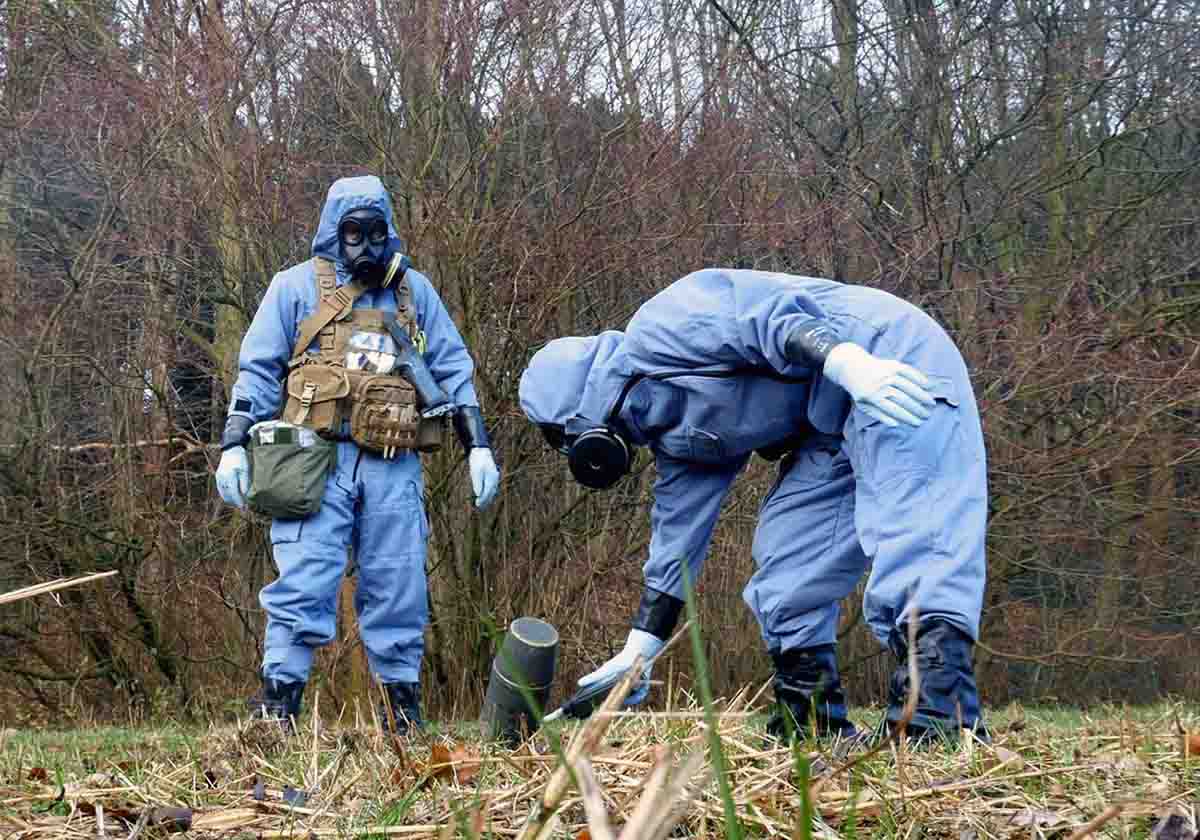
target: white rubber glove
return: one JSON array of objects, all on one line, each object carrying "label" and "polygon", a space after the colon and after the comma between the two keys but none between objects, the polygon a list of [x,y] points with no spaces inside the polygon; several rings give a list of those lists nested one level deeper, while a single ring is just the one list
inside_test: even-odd
[{"label": "white rubber glove", "polygon": [[245,508],[245,496],[249,486],[249,466],[245,447],[235,446],[223,451],[216,473],[216,483],[219,494],[226,503],[241,508]]},{"label": "white rubber glove", "polygon": [[478,509],[486,508],[493,500],[497,493],[500,479],[500,474],[495,462],[490,448],[482,447],[473,447],[469,456],[469,470],[473,489],[476,499],[475,504]]},{"label": "white rubber glove", "polygon": [[899,361],[880,359],[852,342],[841,342],[831,350],[823,366],[824,375],[847,391],[858,409],[890,427],[896,426],[901,422],[917,427],[930,416],[935,401],[928,390],[930,383],[926,376],[916,369]]},{"label": "white rubber glove", "polygon": [[599,668],[577,680],[580,689],[628,670],[637,656],[641,655],[645,663],[641,680],[625,701],[624,706],[629,707],[637,705],[644,701],[650,691],[649,680],[652,669],[651,659],[659,653],[665,645],[665,641],[647,632],[636,628],[631,630],[623,650]]}]

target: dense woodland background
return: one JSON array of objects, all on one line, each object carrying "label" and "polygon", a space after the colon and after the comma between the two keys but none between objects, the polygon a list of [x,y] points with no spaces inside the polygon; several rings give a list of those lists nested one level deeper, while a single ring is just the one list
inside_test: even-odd
[{"label": "dense woodland background", "polygon": [[[306,257],[326,187],[339,175],[377,172],[392,190],[407,248],[447,301],[479,364],[478,384],[505,476],[498,505],[476,516],[458,446],[427,460],[432,607],[424,690],[434,716],[476,716],[497,631],[517,615],[542,615],[562,632],[562,687],[621,645],[639,590],[653,468],[608,495],[582,493],[518,410],[515,385],[526,360],[548,338],[620,326],[646,296],[697,267],[720,265],[811,273],[886,288],[924,305],[955,334],[972,369],[988,441],[991,473],[990,578],[979,667],[985,700],[1140,701],[1170,693],[1200,695],[1200,430],[1200,29],[1194,0],[290,0],[6,0],[0,18],[0,592],[53,577],[116,567],[118,578],[0,608],[0,721],[231,712],[256,685],[262,619],[255,593],[273,574],[263,523],[222,506],[212,485],[220,428],[241,335],[274,271]],[[726,508],[702,582],[702,613],[718,689],[725,691],[770,675],[755,625],[740,599],[757,508],[775,468],[756,459]],[[368,686],[346,599],[340,639],[319,658],[323,709],[365,699]],[[891,664],[863,628],[853,599],[845,611],[844,667],[855,702],[879,700]],[[691,671],[683,651],[655,673],[687,687]]]}]

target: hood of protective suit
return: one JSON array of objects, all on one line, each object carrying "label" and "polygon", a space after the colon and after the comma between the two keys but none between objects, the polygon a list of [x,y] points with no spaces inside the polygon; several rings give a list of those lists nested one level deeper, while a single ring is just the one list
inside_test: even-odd
[{"label": "hood of protective suit", "polygon": [[615,330],[588,337],[567,337],[552,340],[534,355],[521,377],[519,388],[520,404],[525,414],[536,424],[551,424],[563,426],[570,435],[606,424],[609,412],[619,397],[627,376],[622,366],[624,333]]},{"label": "hood of protective suit", "polygon": [[344,282],[349,279],[349,268],[342,263],[338,239],[338,225],[344,215],[353,210],[367,208],[379,210],[384,216],[389,230],[389,253],[402,251],[402,244],[394,228],[392,205],[387,191],[379,178],[373,175],[342,178],[334,182],[329,188],[316,233],[312,241],[312,255],[332,261],[336,264],[339,281]]}]

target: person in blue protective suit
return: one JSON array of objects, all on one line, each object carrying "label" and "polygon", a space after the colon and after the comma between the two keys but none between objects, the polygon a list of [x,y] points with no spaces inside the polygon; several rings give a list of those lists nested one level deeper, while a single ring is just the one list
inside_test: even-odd
[{"label": "person in blue protective suit", "polygon": [[[683,607],[685,562],[694,582],[706,555],[722,500],[753,453],[782,458],[777,480],[763,502],[752,548],[756,569],[744,592],[775,666],[776,713],[768,726],[777,735],[793,724],[822,734],[853,735],[834,652],[840,604],[870,567],[863,608],[871,630],[897,657],[885,721],[894,728],[909,692],[908,625],[914,619],[920,700],[907,732],[916,737],[936,733],[956,735],[960,726],[983,729],[972,661],[985,581],[986,467],[980,420],[964,360],[946,332],[924,311],[884,291],[829,280],[758,271],[713,269],[695,272],[673,283],[639,308],[625,330],[553,340],[534,355],[520,381],[521,406],[554,447],[565,453],[574,479],[591,488],[609,487],[629,470],[635,447],[649,447],[657,468],[644,592],[625,647],[617,656],[580,680],[581,688],[628,668],[637,654],[649,660],[661,650]],[[631,699],[640,703],[649,688],[644,680]]]},{"label": "person in blue protective suit", "polygon": [[384,686],[398,730],[420,725],[419,677],[428,612],[425,561],[428,526],[423,504],[423,477],[416,442],[421,423],[452,410],[456,433],[466,451],[476,507],[485,508],[497,493],[499,478],[473,384],[474,362],[432,284],[400,255],[389,196],[378,177],[341,178],[330,187],[312,243],[312,258],[274,276],[244,337],[216,477],[219,493],[227,503],[243,508],[251,482],[246,448],[255,424],[280,418],[336,442],[336,460],[326,478],[319,510],[301,518],[274,518],[270,536],[279,575],[259,595],[267,617],[262,696],[252,703],[269,716],[295,720],[316,649],[335,636],[335,601],[351,548],[359,571],[355,605],[369,665]]}]

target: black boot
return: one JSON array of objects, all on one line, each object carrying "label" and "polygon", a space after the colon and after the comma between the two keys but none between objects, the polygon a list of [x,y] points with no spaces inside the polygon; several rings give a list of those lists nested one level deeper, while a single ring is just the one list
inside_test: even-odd
[{"label": "black boot", "polygon": [[810,733],[820,737],[835,736],[848,739],[857,736],[857,730],[848,718],[845,698],[838,675],[835,646],[830,644],[808,648],[794,649],[772,654],[776,670],[774,678],[775,711],[767,725],[768,734],[778,738],[803,737]]},{"label": "black boot", "polygon": [[[974,675],[972,653],[974,642],[968,634],[944,619],[930,619],[919,623],[916,639],[916,660],[919,682],[916,710],[906,728],[906,735],[910,741],[921,742],[936,739],[957,740],[962,728],[973,729],[978,737],[986,740],[988,735],[981,716],[980,703]],[[894,735],[908,697],[910,685],[907,626],[892,631],[889,646],[898,661],[889,685],[889,703],[885,718],[887,733]]]},{"label": "black boot", "polygon": [[405,735],[414,730],[421,730],[424,726],[420,711],[420,690],[419,683],[396,682],[383,684],[391,711],[391,715],[389,719],[388,710],[381,705],[380,711],[381,723],[385,732],[391,728],[390,720],[395,720],[395,734]]},{"label": "black boot", "polygon": [[302,696],[306,685],[304,682],[286,682],[264,677],[261,695],[246,701],[251,713],[251,718],[278,720],[285,732],[292,735],[295,731],[295,722],[300,712]]}]

